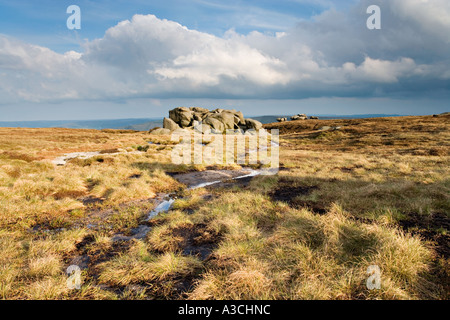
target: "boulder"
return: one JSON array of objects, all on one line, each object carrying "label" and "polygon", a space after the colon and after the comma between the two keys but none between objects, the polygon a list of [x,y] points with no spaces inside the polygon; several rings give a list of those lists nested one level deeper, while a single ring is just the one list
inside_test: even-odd
[{"label": "boulder", "polygon": [[207,124],[201,123],[196,123],[194,126],[194,130],[197,132],[204,134],[210,134],[211,132],[211,126]]},{"label": "boulder", "polygon": [[153,130],[150,133],[154,135],[170,135],[171,133],[172,132],[168,129],[162,128],[157,128]]},{"label": "boulder", "polygon": [[220,133],[224,132],[225,128],[225,126],[222,122],[217,119],[212,117],[209,117],[205,119],[203,123],[210,126],[213,129],[217,132],[221,132]]},{"label": "boulder", "polygon": [[[164,118],[164,129],[172,131],[177,131],[181,129],[194,129],[199,132],[205,133],[212,129],[212,133],[222,133],[228,130],[254,130],[258,131],[262,128],[262,124],[260,122],[253,119],[245,119],[243,113],[234,109],[231,110],[217,109],[210,111],[208,109],[196,107],[179,107],[169,111],[169,118]],[[285,122],[288,118],[282,118]],[[167,134],[164,130],[162,134]],[[157,133],[161,133],[160,129]]]},{"label": "boulder", "polygon": [[318,120],[320,118],[316,116],[310,116],[310,119],[314,120]]},{"label": "boulder", "polygon": [[327,131],[331,130],[333,131],[340,130],[341,128],[341,126],[337,126],[333,127],[329,126],[324,126],[319,128],[316,130],[323,131]]},{"label": "boulder", "polygon": [[302,114],[298,114],[298,115],[293,116],[292,115],[291,120],[295,121],[298,120],[306,120],[308,119],[306,115]]},{"label": "boulder", "polygon": [[181,127],[183,128],[188,127],[191,123],[193,119],[194,112],[188,108],[184,107],[179,107],[169,111],[169,118],[171,119]]},{"label": "boulder", "polygon": [[287,118],[277,118],[277,121],[280,122],[286,122],[287,120]]},{"label": "boulder", "polygon": [[235,127],[235,117],[233,113],[227,111],[223,111],[223,112],[209,116],[216,119],[223,123],[225,127],[225,129],[234,129]]},{"label": "boulder", "polygon": [[202,120],[204,120],[208,117],[209,117],[215,113],[209,112],[207,113],[202,114]]},{"label": "boulder", "polygon": [[192,128],[181,128],[176,130],[171,133],[173,134],[184,135],[188,134],[187,135],[191,134],[193,130],[192,129],[194,128],[190,127]]},{"label": "boulder", "polygon": [[166,129],[170,129],[168,130],[173,131],[179,129],[180,127],[176,122],[169,118],[164,118],[163,123],[163,128]]},{"label": "boulder", "polygon": [[202,113],[200,114],[207,113],[210,111],[208,109],[199,107],[191,107],[190,110],[196,113]]},{"label": "boulder", "polygon": [[239,118],[240,121],[239,124],[245,124],[245,119],[243,113],[240,111],[236,112],[234,112],[234,115]]},{"label": "boulder", "polygon": [[193,115],[193,120],[196,121],[202,121],[203,119],[203,114],[201,113],[195,112]]},{"label": "boulder", "polygon": [[257,131],[261,129],[262,127],[262,123],[256,120],[252,119],[246,119],[246,125],[247,129],[252,129]]}]

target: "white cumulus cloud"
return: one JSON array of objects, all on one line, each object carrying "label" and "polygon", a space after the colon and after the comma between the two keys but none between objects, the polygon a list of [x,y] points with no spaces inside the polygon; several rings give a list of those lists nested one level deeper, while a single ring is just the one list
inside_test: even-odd
[{"label": "white cumulus cloud", "polygon": [[152,15],[137,15],[108,29],[102,38],[86,42],[83,53],[71,52],[60,54],[49,49],[25,43],[0,34],[0,104],[21,101],[52,101],[86,99],[159,98],[163,97],[254,98],[303,98],[312,96],[371,95],[380,92],[392,92],[399,87],[403,93],[419,94],[421,87],[447,91],[449,86],[450,53],[450,6],[447,0],[378,1],[382,9],[382,30],[371,31],[364,27],[367,16],[364,7],[374,1],[362,0],[348,12],[341,12],[331,9],[309,21],[304,21],[284,32],[273,35],[254,32],[244,35],[231,30],[221,37],[187,28],[176,22],[160,19]]}]

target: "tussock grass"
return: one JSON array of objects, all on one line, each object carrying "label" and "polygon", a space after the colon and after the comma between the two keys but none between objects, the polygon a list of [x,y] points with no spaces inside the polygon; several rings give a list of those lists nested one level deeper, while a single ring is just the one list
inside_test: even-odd
[{"label": "tussock grass", "polygon": [[170,252],[158,255],[152,254],[148,252],[146,246],[141,242],[135,242],[133,246],[124,254],[101,265],[102,271],[100,275],[100,283],[111,284],[120,286],[124,286],[131,283],[154,282],[158,281],[162,282],[166,281],[170,282],[175,277],[183,277],[195,274],[201,266],[200,261],[193,257],[187,257]]},{"label": "tussock grass", "polygon": [[[277,211],[270,203],[265,204],[255,195],[245,194],[245,199],[253,204],[260,203],[244,220],[241,213],[234,210],[233,204],[237,205],[244,199],[243,195],[224,195],[224,199],[220,199],[220,204],[214,203],[211,207],[228,202],[212,224],[222,225],[223,240],[214,252],[214,259],[190,295],[190,299],[355,299],[370,298],[393,299],[436,298],[436,295],[427,296],[431,293],[423,289],[428,283],[424,276],[431,263],[432,253],[420,240],[388,226],[360,223],[351,219],[349,214],[336,205],[325,215],[316,215],[305,209],[299,210],[285,209],[273,223],[274,227],[270,234],[257,226],[262,216],[254,213],[261,211]],[[371,265],[378,265],[382,271],[382,288],[373,293],[365,287],[367,267]]]},{"label": "tussock grass", "polygon": [[[165,137],[124,130],[25,129],[0,128],[0,299],[358,299],[447,299],[449,267],[445,237],[449,234],[445,223],[449,211],[449,137],[448,118],[441,116],[346,120],[310,120],[267,125],[281,129],[280,170],[279,175],[254,177],[246,188],[181,190],[183,186],[166,173],[207,170],[207,165],[173,165],[169,159],[173,143]],[[113,240],[116,234],[132,235],[132,230],[142,224],[147,214],[155,206],[152,200],[161,193],[176,192],[183,198],[175,200],[173,209],[146,223],[151,229],[144,239],[119,242]],[[82,272],[83,284],[81,290],[68,290],[66,269],[74,257],[88,258],[88,268]],[[55,166],[49,160],[68,152],[105,151],[99,156],[85,160],[73,159],[64,166]],[[369,290],[366,286],[367,268],[376,264],[381,270],[381,290]],[[431,226],[413,225],[409,230],[403,227],[412,214],[429,222]],[[341,126],[341,130],[317,132],[317,128],[324,125]],[[239,169],[237,165],[212,167],[216,169]],[[163,145],[146,144],[151,140]]]}]

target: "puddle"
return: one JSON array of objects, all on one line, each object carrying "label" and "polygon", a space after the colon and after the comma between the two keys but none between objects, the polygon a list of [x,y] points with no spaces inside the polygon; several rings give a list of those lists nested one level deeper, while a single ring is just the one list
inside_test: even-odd
[{"label": "puddle", "polygon": [[[178,181],[187,185],[189,190],[193,190],[221,183],[225,181],[232,180],[242,179],[256,176],[261,174],[262,170],[246,169],[240,170],[208,170],[204,171],[179,174],[172,176]],[[170,210],[175,200],[174,195],[166,195],[167,199],[158,204],[158,206],[149,213],[147,221],[153,218],[162,212],[166,212]],[[198,181],[204,181],[199,184]]]},{"label": "puddle", "polygon": [[143,225],[139,225],[138,227],[131,230],[131,236],[126,236],[120,233],[113,236],[112,239],[113,242],[122,241],[129,241],[132,239],[141,239],[145,238],[145,237],[150,230],[151,228],[148,226]]},{"label": "puddle", "polygon": [[[200,172],[194,172],[175,175],[174,178],[187,185],[189,190],[192,190],[221,183],[225,181],[242,179],[254,177],[263,173],[259,170],[249,169],[244,169],[240,170],[208,170]],[[169,194],[167,195],[163,195],[164,200],[161,200],[153,210],[149,212],[145,221],[147,222],[154,218],[161,213],[168,212],[172,207],[176,199],[175,194]],[[112,241],[128,241],[132,239],[143,239],[151,229],[151,228],[145,225],[139,225],[137,228],[132,230],[132,236],[125,236],[121,234],[117,234],[113,237]],[[205,182],[198,183],[199,180]]]},{"label": "puddle", "polygon": [[160,203],[149,213],[147,219],[144,221],[148,221],[155,217],[160,213],[169,211],[175,201],[175,198],[169,198],[168,200],[164,200]]},{"label": "puddle", "polygon": [[220,183],[225,181],[259,175],[261,171],[248,168],[244,168],[241,170],[210,170],[186,173],[174,175],[173,178],[186,185],[191,190],[208,186]]}]

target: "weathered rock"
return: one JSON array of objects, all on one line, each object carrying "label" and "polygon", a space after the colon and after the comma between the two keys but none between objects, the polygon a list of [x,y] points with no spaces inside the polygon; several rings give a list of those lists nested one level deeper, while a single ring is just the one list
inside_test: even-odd
[{"label": "weathered rock", "polygon": [[242,129],[236,129],[232,130],[230,129],[226,131],[227,135],[229,134],[230,135],[241,135],[245,134],[245,131]]},{"label": "weathered rock", "polygon": [[328,126],[324,126],[319,128],[316,130],[321,131],[334,131],[339,130],[343,127],[339,126],[333,126],[335,127]]},{"label": "weathered rock", "polygon": [[208,109],[199,107],[191,107],[190,110],[196,113],[208,113],[209,111]]},{"label": "weathered rock", "polygon": [[314,120],[318,120],[320,118],[316,116],[310,116],[310,119]]},{"label": "weathered rock", "polygon": [[207,134],[211,133],[211,126],[207,124],[202,123],[198,123],[194,125],[194,129],[195,131],[203,134]]},{"label": "weathered rock", "polygon": [[189,109],[190,108],[183,107],[179,107],[169,111],[169,117],[181,127],[184,128],[184,127],[188,127],[191,123],[193,119],[194,112]]},{"label": "weathered rock", "polygon": [[171,131],[173,131],[179,129],[180,127],[176,122],[169,118],[164,118],[163,123],[163,128],[168,129]]},{"label": "weathered rock", "polygon": [[245,124],[245,119],[243,113],[240,111],[234,113],[236,117],[237,116],[240,120],[240,124]]},{"label": "weathered rock", "polygon": [[202,120],[207,117],[203,117],[207,114],[202,113],[194,113],[193,118],[194,120],[199,121],[204,121]]},{"label": "weathered rock", "polygon": [[171,133],[173,134],[177,134],[182,135],[191,134],[193,130],[193,128],[191,127],[187,128],[181,128],[176,130]]},{"label": "weathered rock", "polygon": [[212,115],[211,117],[216,119],[223,123],[225,127],[225,129],[234,129],[235,127],[235,117],[233,113],[226,111],[220,112],[222,113]]},{"label": "weathered rock", "polygon": [[150,133],[154,135],[170,135],[171,133],[172,132],[168,129],[162,128],[157,128],[153,130]]},{"label": "weathered rock", "polygon": [[222,122],[217,119],[212,117],[209,117],[205,119],[203,123],[207,125],[210,125],[212,129],[213,129],[217,132],[224,132],[225,128],[225,126]]},{"label": "weathered rock", "polygon": [[295,121],[298,120],[306,120],[308,119],[306,115],[304,114],[299,114],[297,115],[293,116],[292,115],[291,120]]},{"label": "weathered rock", "polygon": [[286,122],[287,120],[288,119],[284,117],[282,118],[277,118],[277,121],[280,122]]},{"label": "weathered rock", "polygon": [[258,131],[259,130],[262,128],[262,123],[256,120],[252,119],[246,119],[246,125],[248,129],[253,129]]},{"label": "weathered rock", "polygon": [[[222,133],[228,130],[240,130],[244,131],[249,130],[259,130],[263,127],[260,122],[253,119],[245,119],[243,113],[234,109],[231,110],[217,109],[210,111],[208,109],[196,107],[179,107],[169,111],[169,118],[164,118],[164,128],[172,131],[182,129],[194,130],[204,133],[212,129],[212,133]],[[283,121],[287,121],[286,117]],[[161,131],[157,131],[158,134]]]}]

